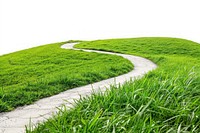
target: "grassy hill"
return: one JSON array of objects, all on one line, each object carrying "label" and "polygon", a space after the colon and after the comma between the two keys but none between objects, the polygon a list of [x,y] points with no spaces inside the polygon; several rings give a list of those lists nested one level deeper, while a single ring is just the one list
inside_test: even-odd
[{"label": "grassy hill", "polygon": [[121,57],[113,55],[100,54],[94,53],[90,53],[78,51],[62,49],[59,47],[67,42],[62,42],[60,43],[55,43],[29,49],[5,55],[0,56],[0,112],[9,111],[19,106],[29,104],[41,98],[53,95],[58,93],[75,87],[84,85],[105,79],[119,75],[127,72],[133,69],[133,65],[127,60]]},{"label": "grassy hill", "polygon": [[73,109],[60,112],[54,117],[43,124],[39,124],[33,132],[42,132],[46,133],[53,132],[82,132],[86,133],[91,132],[119,132],[138,133],[142,132],[146,133],[161,132],[165,133],[186,132],[200,132],[200,44],[187,40],[175,38],[141,38],[119,39],[102,40],[83,42],[75,46],[78,48],[94,49],[107,51],[111,51],[129,54],[137,55],[148,58],[158,64],[159,68],[151,72],[141,79],[133,82],[129,82],[118,88],[112,87],[111,91],[108,91],[105,95],[99,94],[94,94],[91,96],[84,99],[81,99]]}]

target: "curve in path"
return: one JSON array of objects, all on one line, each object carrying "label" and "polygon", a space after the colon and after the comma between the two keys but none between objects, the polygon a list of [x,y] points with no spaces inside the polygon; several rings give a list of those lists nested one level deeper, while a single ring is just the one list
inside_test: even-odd
[{"label": "curve in path", "polygon": [[31,122],[33,125],[38,123],[44,121],[52,116],[52,114],[55,114],[58,110],[57,108],[63,106],[61,105],[66,105],[67,108],[73,107],[74,100],[76,99],[76,100],[80,99],[80,96],[83,97],[87,95],[90,95],[91,93],[99,91],[99,90],[103,92],[111,86],[109,85],[116,84],[122,84],[128,80],[138,78],[157,67],[158,66],[149,60],[141,57],[130,55],[116,53],[91,50],[79,49],[73,48],[76,43],[68,43],[63,45],[60,47],[66,49],[81,50],[87,52],[95,52],[99,53],[116,55],[121,56],[127,59],[133,63],[134,65],[134,70],[133,70],[126,74],[112,78],[104,80],[103,80],[99,82],[84,86],[71,89],[53,96],[46,98],[40,100],[30,105],[22,107],[20,107],[10,112],[2,113],[0,113],[0,132],[3,133],[20,133],[25,132],[25,125],[27,125]]}]

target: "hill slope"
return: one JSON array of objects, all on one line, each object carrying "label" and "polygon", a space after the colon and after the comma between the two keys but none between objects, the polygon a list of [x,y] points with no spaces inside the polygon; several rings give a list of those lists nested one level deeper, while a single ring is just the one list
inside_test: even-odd
[{"label": "hill slope", "polygon": [[33,132],[96,132],[164,132],[200,132],[200,54],[200,45],[194,42],[182,39],[172,38],[132,38],[130,39],[115,39],[91,41],[81,43],[76,46],[78,48],[94,49],[101,50],[118,52],[142,56],[150,59],[159,65],[159,68],[152,72],[151,72],[141,79],[136,81],[127,83],[119,88],[112,87],[111,91],[107,91],[106,95],[98,94],[94,94],[90,97],[80,100],[75,108],[60,112],[53,118],[42,124],[39,124]]},{"label": "hill slope", "polygon": [[67,42],[62,42],[60,43],[50,44],[21,51],[2,56],[0,56],[0,112],[9,111],[17,107],[22,105],[29,104],[41,98],[53,95],[68,89],[84,85],[105,79],[119,75],[127,72],[133,69],[133,65],[127,60],[121,57],[113,55],[90,53],[78,51],[62,49],[59,47]]}]

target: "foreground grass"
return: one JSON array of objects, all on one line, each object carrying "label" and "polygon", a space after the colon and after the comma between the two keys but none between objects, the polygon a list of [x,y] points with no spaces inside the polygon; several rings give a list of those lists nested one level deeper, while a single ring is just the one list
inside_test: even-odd
[{"label": "foreground grass", "polygon": [[61,111],[51,119],[44,123],[37,125],[36,129],[31,132],[42,132],[46,133],[53,132],[119,132],[142,132],[146,133],[151,132],[179,132],[200,132],[200,45],[194,42],[186,40],[173,38],[135,38],[131,39],[121,39],[103,40],[88,42],[83,42],[76,47],[83,48],[103,50],[138,55],[149,58],[158,64],[159,68],[151,72],[141,79],[134,82],[129,82],[119,87],[112,87],[105,95],[99,94],[94,94],[90,97],[84,98],[77,102],[75,107],[70,110]]},{"label": "foreground grass", "polygon": [[125,73],[131,70],[133,66],[129,61],[124,59],[124,58],[112,55],[101,54],[84,52],[71,50],[62,49],[59,47],[67,42],[61,42],[63,43],[58,43],[46,45],[2,56],[0,56],[0,112],[9,111],[13,109],[18,106],[29,104],[41,98],[53,95],[65,90],[105,79]]}]

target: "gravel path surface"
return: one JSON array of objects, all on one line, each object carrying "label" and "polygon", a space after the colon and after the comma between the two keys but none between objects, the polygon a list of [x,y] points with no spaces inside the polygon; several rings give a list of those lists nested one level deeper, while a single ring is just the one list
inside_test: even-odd
[{"label": "gravel path surface", "polygon": [[86,52],[94,52],[106,54],[111,54],[121,56],[131,61],[134,65],[134,70],[133,70],[126,74],[116,77],[100,81],[100,82],[95,83],[84,86],[71,89],[53,96],[42,99],[30,105],[26,106],[20,107],[10,112],[0,113],[0,133],[21,133],[25,132],[25,125],[29,125],[30,121],[32,124],[36,124],[39,122],[45,121],[47,119],[57,112],[57,108],[63,106],[61,105],[66,105],[68,108],[73,107],[74,99],[79,100],[81,95],[81,97],[83,97],[87,95],[89,95],[93,92],[98,92],[99,90],[104,91],[109,88],[111,84],[122,84],[126,81],[133,79],[138,78],[150,71],[156,69],[157,65],[152,62],[149,60],[141,57],[130,55],[107,52],[92,50],[77,49],[72,47],[78,43],[69,43],[61,46],[61,48],[67,49],[82,50]]}]

